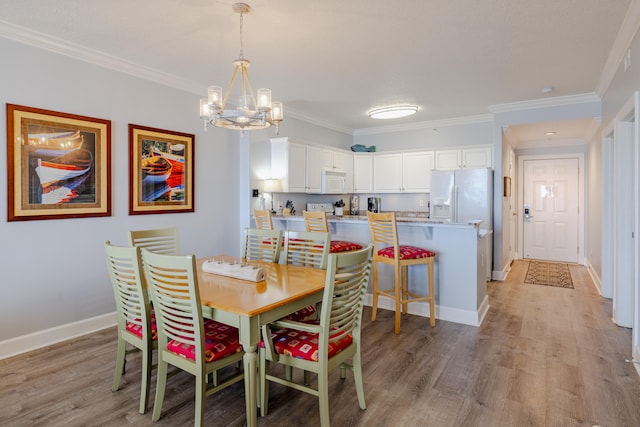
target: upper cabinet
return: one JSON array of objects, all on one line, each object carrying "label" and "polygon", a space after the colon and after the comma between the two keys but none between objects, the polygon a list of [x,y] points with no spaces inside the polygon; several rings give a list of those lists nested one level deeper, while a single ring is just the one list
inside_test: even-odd
[{"label": "upper cabinet", "polygon": [[373,187],[375,193],[380,193],[389,192],[396,193],[402,191],[402,153],[388,154],[380,154],[376,153],[373,157]]},{"label": "upper cabinet", "polygon": [[322,166],[322,148],[314,146],[306,145],[306,193],[321,193]]},{"label": "upper cabinet", "polygon": [[291,142],[286,138],[273,138],[271,141],[271,173],[273,178],[281,179],[282,185],[282,192],[306,192],[307,158],[305,145]]},{"label": "upper cabinet", "polygon": [[353,155],[353,191],[356,193],[373,193],[373,156],[368,153],[357,154],[357,153]]},{"label": "upper cabinet", "polygon": [[492,146],[481,146],[479,147],[467,148],[452,150],[439,150],[435,151],[435,169],[444,170],[448,170],[470,168],[485,168],[483,167],[493,168]]},{"label": "upper cabinet", "polygon": [[354,167],[353,154],[347,151],[324,148],[322,150],[322,170],[330,170],[344,172],[346,173],[345,184],[345,193],[350,193],[354,191]]},{"label": "upper cabinet", "polygon": [[403,182],[402,187],[404,192],[430,192],[431,171],[434,169],[435,153],[431,151],[429,152],[407,152],[402,154],[403,160],[402,172]]},{"label": "upper cabinet", "polygon": [[404,152],[406,153],[383,154],[374,154],[374,193],[385,193],[412,192],[417,193],[430,191],[430,175],[434,165],[434,152]]}]

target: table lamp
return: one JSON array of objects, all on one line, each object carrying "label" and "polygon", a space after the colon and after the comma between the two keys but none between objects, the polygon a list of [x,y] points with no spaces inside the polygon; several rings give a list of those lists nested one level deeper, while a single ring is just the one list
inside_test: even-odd
[{"label": "table lamp", "polygon": [[269,178],[269,179],[264,180],[263,185],[263,192],[266,193],[270,193],[271,199],[271,213],[273,214],[277,213],[274,211],[273,204],[273,193],[275,192],[279,192],[281,187],[280,186],[280,180],[278,179]]}]

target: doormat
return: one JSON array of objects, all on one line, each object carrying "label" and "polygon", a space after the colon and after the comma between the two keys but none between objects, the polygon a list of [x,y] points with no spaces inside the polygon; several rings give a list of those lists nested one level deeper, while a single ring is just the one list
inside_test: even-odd
[{"label": "doormat", "polygon": [[568,264],[551,262],[537,261],[530,261],[525,280],[525,283],[559,287],[574,289],[571,277]]}]

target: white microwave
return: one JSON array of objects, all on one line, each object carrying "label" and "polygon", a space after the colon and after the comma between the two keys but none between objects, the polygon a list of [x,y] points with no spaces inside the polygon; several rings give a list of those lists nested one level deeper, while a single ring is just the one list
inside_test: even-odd
[{"label": "white microwave", "polygon": [[326,170],[322,172],[321,191],[322,194],[345,194],[345,188],[346,174],[345,172],[330,170]]}]

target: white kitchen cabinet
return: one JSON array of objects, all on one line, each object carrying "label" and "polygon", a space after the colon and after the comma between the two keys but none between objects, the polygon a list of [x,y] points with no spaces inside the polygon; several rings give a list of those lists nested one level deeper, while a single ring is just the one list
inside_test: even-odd
[{"label": "white kitchen cabinet", "polygon": [[467,148],[462,150],[462,167],[465,168],[493,168],[493,160],[492,149],[491,145],[486,147],[472,148]]},{"label": "white kitchen cabinet", "polygon": [[350,152],[339,150],[335,150],[324,148],[322,151],[322,166],[323,170],[329,170],[345,172],[346,173],[345,184],[345,193],[350,193],[354,191],[354,167],[353,154]]},{"label": "white kitchen cabinet", "polygon": [[429,152],[406,152],[402,154],[402,191],[406,192],[421,193],[430,192],[431,171],[434,169],[435,153],[431,151]]},{"label": "white kitchen cabinet", "polygon": [[383,154],[374,154],[374,193],[396,193],[400,192],[415,193],[425,193],[430,191],[430,177],[434,164],[434,152],[404,152],[406,153]]},{"label": "white kitchen cabinet", "polygon": [[282,184],[282,192],[299,193],[320,193],[321,189],[322,157],[322,148],[291,142],[288,137],[271,139],[271,174],[273,178],[280,179]]},{"label": "white kitchen cabinet", "polygon": [[402,153],[396,153],[392,154],[374,154],[373,159],[373,185],[374,193],[397,193],[402,191]]},{"label": "white kitchen cabinet", "polygon": [[435,151],[435,169],[442,170],[448,170],[470,168],[485,168],[483,167],[493,168],[492,146],[480,146],[480,147],[456,149],[457,150],[439,150]]},{"label": "white kitchen cabinet", "polygon": [[308,145],[306,148],[306,192],[316,194],[321,192],[322,168],[322,148]]},{"label": "white kitchen cabinet", "polygon": [[366,154],[353,154],[353,193],[373,193],[373,158],[371,154]]},{"label": "white kitchen cabinet", "polygon": [[297,192],[302,193],[306,192],[306,145],[290,142],[288,137],[282,138],[271,138],[271,177],[277,179],[281,179],[282,192]]},{"label": "white kitchen cabinet", "polygon": [[435,153],[435,169],[442,170],[447,170],[460,169],[462,162],[462,155],[461,150],[436,150]]}]

